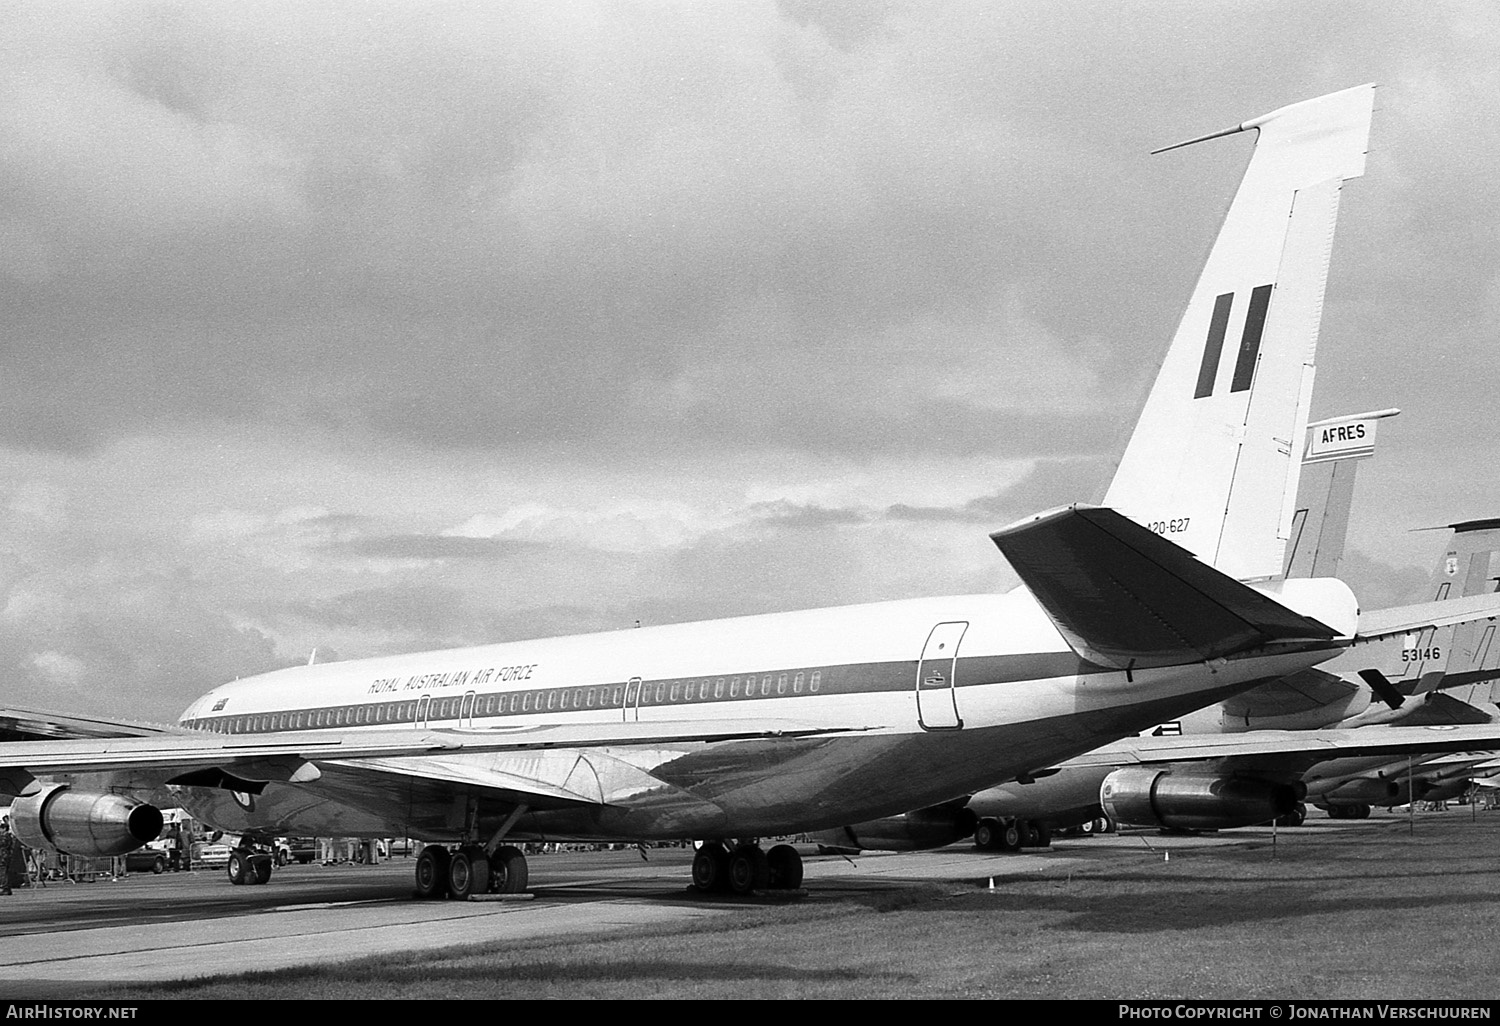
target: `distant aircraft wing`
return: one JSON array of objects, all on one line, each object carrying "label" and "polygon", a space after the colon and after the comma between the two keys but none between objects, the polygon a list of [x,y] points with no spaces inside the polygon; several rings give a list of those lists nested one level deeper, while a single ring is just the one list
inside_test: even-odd
[{"label": "distant aircraft wing", "polygon": [[315,764],[323,760],[363,760],[464,753],[493,753],[813,737],[850,733],[851,729],[788,721],[759,721],[754,728],[735,720],[594,723],[469,730],[438,730],[318,731],[228,735],[203,732],[150,736],[9,742],[0,743],[0,786],[29,775],[129,771],[175,771],[169,782],[252,790],[248,785],[273,780],[309,782],[321,775]]},{"label": "distant aircraft wing", "polygon": [[1303,756],[1319,762],[1324,759],[1372,755],[1399,757],[1403,755],[1450,752],[1486,752],[1500,747],[1500,724],[1475,725],[1381,726],[1350,729],[1302,730],[1295,731],[1261,730],[1231,735],[1187,735],[1125,738],[1068,761],[1066,766],[1097,766],[1163,763],[1262,756]]},{"label": "distant aircraft wing", "polygon": [[85,716],[46,710],[0,707],[0,741],[42,740],[68,738],[105,738],[134,737],[190,733],[183,728],[160,724]]},{"label": "distant aircraft wing", "polygon": [[1490,618],[1500,617],[1500,592],[1422,603],[1379,610],[1361,611],[1359,618],[1358,640],[1369,640]]}]

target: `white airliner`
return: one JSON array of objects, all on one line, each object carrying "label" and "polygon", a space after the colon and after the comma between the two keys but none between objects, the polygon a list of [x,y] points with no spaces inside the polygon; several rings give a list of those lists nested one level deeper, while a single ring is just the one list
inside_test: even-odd
[{"label": "white airliner", "polygon": [[[228,832],[246,834],[410,835],[430,841],[415,869],[424,895],[523,890],[528,870],[515,839],[703,839],[692,873],[701,889],[800,886],[801,860],[789,845],[765,852],[748,838],[821,828],[937,803],[1030,767],[1053,763],[1336,655],[1364,628],[1350,590],[1335,579],[1242,584],[1278,573],[1300,463],[1287,443],[1304,429],[1329,246],[1341,183],[1363,173],[1374,87],[1364,86],[1280,109],[1232,129],[1259,133],[1251,160],[1111,489],[1107,508],[1074,506],[1033,517],[992,535],[1026,585],[1007,594],[932,598],[759,616],[299,667],[223,684],[190,705],[175,730],[140,736],[0,742],[0,778],[17,794],[11,820],[24,843],[83,853],[125,851],[156,835],[161,813],[127,797],[170,782],[195,816]],[[230,869],[236,882],[268,879],[269,861],[237,856]],[[1360,636],[1418,629],[1432,622],[1425,609]],[[45,717],[16,710],[13,719],[66,733]],[[37,785],[38,775],[72,782]]]}]

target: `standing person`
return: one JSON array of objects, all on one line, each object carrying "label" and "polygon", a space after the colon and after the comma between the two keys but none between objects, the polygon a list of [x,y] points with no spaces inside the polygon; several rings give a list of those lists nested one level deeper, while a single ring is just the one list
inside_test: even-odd
[{"label": "standing person", "polygon": [[11,875],[11,862],[17,847],[17,843],[10,832],[8,817],[0,817],[0,896],[7,896],[12,894],[10,879]]}]

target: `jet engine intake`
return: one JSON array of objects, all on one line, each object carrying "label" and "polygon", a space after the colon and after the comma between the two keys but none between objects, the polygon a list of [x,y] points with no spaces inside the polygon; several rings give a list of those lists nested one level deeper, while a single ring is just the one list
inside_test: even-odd
[{"label": "jet engine intake", "polygon": [[1121,824],[1204,830],[1224,829],[1267,823],[1292,811],[1304,793],[1302,785],[1247,778],[1188,773],[1132,767],[1114,770],[1101,784],[1100,802],[1107,814]]},{"label": "jet engine intake", "polygon": [[163,814],[155,807],[118,794],[72,790],[67,784],[53,784],[33,795],[15,799],[10,810],[11,827],[15,836],[26,846],[67,854],[90,857],[119,855],[129,852],[158,837],[163,827]]}]

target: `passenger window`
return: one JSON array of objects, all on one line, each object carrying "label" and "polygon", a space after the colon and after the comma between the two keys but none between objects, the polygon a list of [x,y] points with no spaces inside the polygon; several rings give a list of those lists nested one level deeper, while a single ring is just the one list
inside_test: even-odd
[{"label": "passenger window", "polygon": [[731,682],[729,694],[732,699],[738,697],[741,680],[739,677],[734,677]]},{"label": "passenger window", "polygon": [[760,693],[763,696],[769,696],[772,678],[769,674],[762,678]]},{"label": "passenger window", "polygon": [[550,710],[554,709],[555,703],[557,696],[557,692],[553,691],[549,691],[547,695],[547,709]]},{"label": "passenger window", "polygon": [[673,682],[670,688],[670,701],[675,703],[678,699],[679,691],[681,686],[681,682]]},{"label": "passenger window", "polygon": [[798,672],[795,676],[793,682],[793,689],[794,693],[799,694],[802,692],[804,681],[804,675],[802,672]]},{"label": "passenger window", "polygon": [[810,678],[809,685],[810,692],[817,692],[820,688],[820,683],[821,671],[813,671]]},{"label": "passenger window", "polygon": [[783,673],[779,675],[777,682],[777,695],[785,695],[788,681],[788,674]]},{"label": "passenger window", "polygon": [[[569,704],[569,694],[565,691],[561,692],[560,707],[562,709],[567,709]],[[549,699],[549,708],[551,707],[550,698]]]},{"label": "passenger window", "polygon": [[528,692],[524,694],[522,701],[522,710],[528,712],[531,710],[532,693]]},{"label": "passenger window", "polygon": [[723,697],[725,684],[725,678],[717,678],[714,685],[714,699],[720,699]]}]

